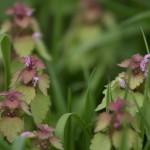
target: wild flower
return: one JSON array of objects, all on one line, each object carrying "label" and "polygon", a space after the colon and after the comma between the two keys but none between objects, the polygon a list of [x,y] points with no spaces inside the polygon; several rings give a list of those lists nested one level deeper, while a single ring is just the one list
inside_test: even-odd
[{"label": "wild flower", "polygon": [[[121,99],[122,98],[117,98],[114,102],[110,103],[108,107],[110,112],[102,112],[98,118],[96,125],[96,127],[94,131],[95,133],[94,137],[91,142],[95,141],[97,137],[101,137],[106,138],[110,148],[108,149],[111,149],[111,147],[115,147],[117,149],[119,148],[122,140],[121,140],[124,136],[124,132],[125,130],[128,137],[128,139],[123,139],[126,140],[128,148],[133,148],[136,143],[135,137],[139,138],[141,138],[136,136],[138,135],[136,132],[135,127],[134,125],[135,121],[131,114],[126,109],[131,107],[131,104],[125,100]],[[91,147],[95,146],[91,144]]]},{"label": "wild flower", "polygon": [[54,133],[54,128],[50,127],[46,124],[42,124],[38,126],[38,130],[37,131],[29,132],[24,132],[20,135],[24,137],[33,138],[34,140],[33,145],[37,147],[41,150],[46,150],[51,147],[55,147],[56,149],[60,149],[60,150],[64,149],[62,147],[62,145],[59,139],[54,136],[53,131]]},{"label": "wild flower", "polygon": [[[50,83],[49,79],[47,75],[41,73],[42,70],[45,69],[45,66],[42,61],[37,58],[38,57],[32,56],[27,56],[17,59],[20,60],[18,61],[24,64],[24,67],[20,70],[17,71],[13,76],[11,83],[11,87],[15,87],[14,86],[21,92],[25,95],[27,94],[27,90],[32,90],[34,92],[33,95],[30,96],[32,97],[31,99],[35,98],[31,96],[34,96],[35,94],[35,90],[40,89],[41,92],[45,95],[47,95],[47,90],[49,87],[49,83]],[[27,101],[30,101],[29,98],[30,100],[29,96]]]},{"label": "wild flower", "polygon": [[[12,58],[15,58],[16,56],[23,57],[21,56],[31,55],[32,51],[37,48],[38,42],[37,44],[37,40],[41,38],[41,35],[39,27],[37,22],[32,15],[32,14],[34,11],[35,10],[19,2],[18,2],[14,4],[14,6],[8,9],[7,9],[5,13],[8,15],[11,15],[12,17],[11,19],[4,22],[0,31],[2,32],[9,33],[9,35],[11,35],[13,47],[12,52]],[[29,44],[26,44],[27,43]]]},{"label": "wild flower", "polygon": [[144,82],[147,75],[148,69],[148,65],[149,61],[148,59],[150,56],[150,54],[145,55],[144,57],[138,54],[136,54],[131,57],[131,58],[124,61],[119,64],[117,64],[121,67],[130,69],[125,73],[124,72],[124,76],[120,79],[123,80],[124,80],[126,84],[129,80],[129,86],[131,90],[135,90],[138,87]]},{"label": "wild flower", "polygon": [[14,6],[6,10],[6,14],[11,15],[14,17],[13,20],[16,25],[22,28],[26,28],[30,23],[31,20],[30,19],[32,15],[33,11],[34,10],[30,8],[25,5],[21,4],[22,3],[17,2]]},{"label": "wild flower", "polygon": [[18,134],[23,131],[24,127],[24,125],[23,114],[27,113],[25,114],[31,115],[31,113],[29,109],[29,106],[23,101],[21,97],[24,96],[20,92],[12,90],[11,90],[4,92],[0,93],[0,95],[4,98],[2,102],[0,102],[0,110],[1,114],[0,121],[0,130],[9,142],[13,142],[14,139],[17,135]]},{"label": "wild flower", "polygon": [[18,116],[20,117],[24,112],[30,115],[32,114],[29,112],[29,108],[27,104],[23,101],[22,102],[21,96],[22,98],[23,94],[17,91],[11,90],[7,92],[4,92],[0,93],[0,96],[3,96],[4,98],[4,100],[0,103],[0,107],[2,114],[1,113],[2,117],[8,116],[6,117],[18,117]]}]

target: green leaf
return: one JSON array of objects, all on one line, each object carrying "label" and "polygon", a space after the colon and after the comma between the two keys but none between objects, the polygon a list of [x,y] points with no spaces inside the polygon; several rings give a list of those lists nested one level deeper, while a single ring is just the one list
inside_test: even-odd
[{"label": "green leaf", "polygon": [[1,117],[0,124],[0,130],[7,139],[9,142],[13,142],[14,138],[18,135],[17,134],[21,133],[22,130],[23,132],[24,126],[24,121],[17,117],[11,118],[7,117],[3,117],[2,119]]},{"label": "green leaf", "polygon": [[135,135],[134,131],[130,129],[127,129],[123,131],[115,131],[112,138],[113,145],[114,145],[116,149],[121,148],[122,144],[122,140],[123,142],[124,147],[128,148],[126,149],[131,149],[135,143]]},{"label": "green leaf", "polygon": [[41,94],[37,94],[35,100],[31,102],[31,111],[33,115],[34,120],[36,124],[41,124],[42,122],[45,118],[50,107],[50,100],[49,96],[46,96]]},{"label": "green leaf", "polygon": [[36,92],[34,87],[20,84],[20,86],[19,84],[16,88],[16,90],[22,93],[23,95],[22,99],[27,103],[30,104],[32,100],[34,100],[36,96]]},{"label": "green leaf", "polygon": [[40,76],[39,77],[38,84],[39,88],[44,95],[47,95],[47,90],[50,86],[50,81],[48,76],[44,74]]},{"label": "green leaf", "polygon": [[80,124],[81,124],[81,126],[85,129],[86,128],[86,129],[86,131],[88,134],[89,136],[90,133],[88,129],[88,127],[87,129],[86,126],[86,124],[77,114],[73,113],[67,113],[63,115],[62,115],[60,119],[58,121],[56,125],[55,132],[57,136],[62,140],[60,141],[66,142],[64,141],[65,137],[65,128],[68,121],[68,118],[69,120],[71,116],[72,117]]},{"label": "green leaf", "polygon": [[9,36],[5,34],[0,33],[0,49],[2,52],[3,59],[5,68],[5,90],[8,90],[9,89],[10,79],[10,54],[11,44]]},{"label": "green leaf", "polygon": [[39,37],[37,40],[36,38],[36,49],[40,56],[44,58],[46,60],[50,61],[51,60],[51,56],[50,55],[47,51],[47,49],[43,42]]},{"label": "green leaf", "polygon": [[10,145],[8,143],[3,137],[4,136],[0,135],[0,148],[3,150],[9,150],[10,149]]},{"label": "green leaf", "polygon": [[21,71],[20,70],[16,72],[15,72],[12,77],[10,85],[10,88],[16,87],[14,86],[16,85],[18,80],[20,76]]},{"label": "green leaf", "polygon": [[32,37],[33,36],[25,36],[23,37],[16,37],[13,41],[13,45],[15,50],[17,54],[21,57],[29,55],[31,55],[33,48],[34,50],[35,44],[35,43]]},{"label": "green leaf", "polygon": [[23,150],[25,146],[25,138],[23,137],[17,136],[19,137],[16,137],[12,145],[11,150]]},{"label": "green leaf", "polygon": [[97,135],[96,133],[91,141],[90,150],[111,150],[111,144],[110,140],[108,136],[101,133],[98,133]]},{"label": "green leaf", "polygon": [[142,73],[137,75],[136,76],[131,74],[129,84],[129,88],[130,86],[131,90],[133,90],[138,87],[142,82],[143,84],[144,78],[145,78],[143,74]]}]

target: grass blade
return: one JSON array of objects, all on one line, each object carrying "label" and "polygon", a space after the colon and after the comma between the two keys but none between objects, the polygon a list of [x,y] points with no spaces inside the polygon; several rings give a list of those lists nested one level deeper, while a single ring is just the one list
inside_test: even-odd
[{"label": "grass blade", "polygon": [[141,30],[143,37],[146,48],[148,55],[150,53],[147,41],[143,30],[141,26],[140,29],[141,27]]},{"label": "grass blade", "polygon": [[1,33],[0,34],[0,48],[2,52],[3,62],[4,60],[5,74],[5,90],[8,90],[9,88],[11,75],[10,70],[10,56],[11,44],[9,36],[5,34]]}]

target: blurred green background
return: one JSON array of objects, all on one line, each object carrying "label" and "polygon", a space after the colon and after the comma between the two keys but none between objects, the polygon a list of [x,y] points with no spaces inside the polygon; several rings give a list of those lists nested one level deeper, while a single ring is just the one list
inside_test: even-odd
[{"label": "blurred green background", "polygon": [[[95,1],[91,0],[19,0],[25,4],[26,4],[35,9],[33,16],[38,20],[43,36],[43,38],[49,52],[53,58],[51,62],[45,62],[47,67],[47,72],[50,76],[51,80],[51,87],[49,91],[51,96],[52,104],[53,120],[57,120],[64,112],[67,112],[67,97],[68,89],[71,89],[73,99],[72,110],[80,114],[83,113],[84,98],[88,85],[89,86],[92,99],[92,105],[93,109],[100,103],[103,96],[101,93],[108,81],[108,79],[112,80],[121,70],[116,64],[136,53],[145,54],[146,52],[140,27],[142,27],[149,43],[150,23],[150,0],[99,0]],[[13,5],[17,0],[0,0],[0,24],[2,24],[4,20],[6,20],[8,16],[5,15],[5,10]],[[2,85],[4,76],[1,72],[0,76],[1,88],[0,86],[1,91],[4,89]],[[89,81],[89,80],[94,67],[95,71],[92,79],[89,85]],[[1,69],[2,71],[2,64]]]}]

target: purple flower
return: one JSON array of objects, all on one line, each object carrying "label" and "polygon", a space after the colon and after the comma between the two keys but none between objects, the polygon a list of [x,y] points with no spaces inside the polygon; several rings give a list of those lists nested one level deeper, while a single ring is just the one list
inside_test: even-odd
[{"label": "purple flower", "polygon": [[20,135],[23,137],[31,137],[29,138],[33,137],[36,137],[36,132],[32,131],[34,132],[30,132],[26,131],[28,132],[24,132]]},{"label": "purple flower", "polygon": [[114,123],[114,128],[118,129],[120,125],[118,120],[117,119]]},{"label": "purple flower", "polygon": [[27,66],[28,67],[31,63],[30,57],[29,56],[25,56],[25,66]]},{"label": "purple flower", "polygon": [[45,66],[42,61],[38,59],[34,56],[29,57],[31,56],[24,56],[26,57],[19,58],[19,60],[22,64],[23,62],[25,66],[31,69],[35,68],[44,69],[45,69]]},{"label": "purple flower", "polygon": [[36,32],[32,34],[32,37],[35,41],[42,36],[40,32]]},{"label": "purple flower", "polygon": [[126,86],[125,80],[124,80],[120,78],[118,79],[119,85],[121,88],[125,88]]},{"label": "purple flower", "polygon": [[32,82],[35,87],[37,83],[39,79],[39,78],[35,76],[32,81]]},{"label": "purple flower", "polygon": [[6,10],[6,14],[10,15],[14,15],[18,18],[21,19],[25,16],[31,16],[33,12],[33,9],[31,9],[25,5],[22,4],[18,2],[19,3],[16,3],[13,7]]},{"label": "purple flower", "polygon": [[149,63],[149,59],[148,59],[150,56],[150,54],[147,54],[147,56],[146,54],[140,64],[140,68],[142,72],[144,72],[148,69],[146,68],[148,61]]}]

